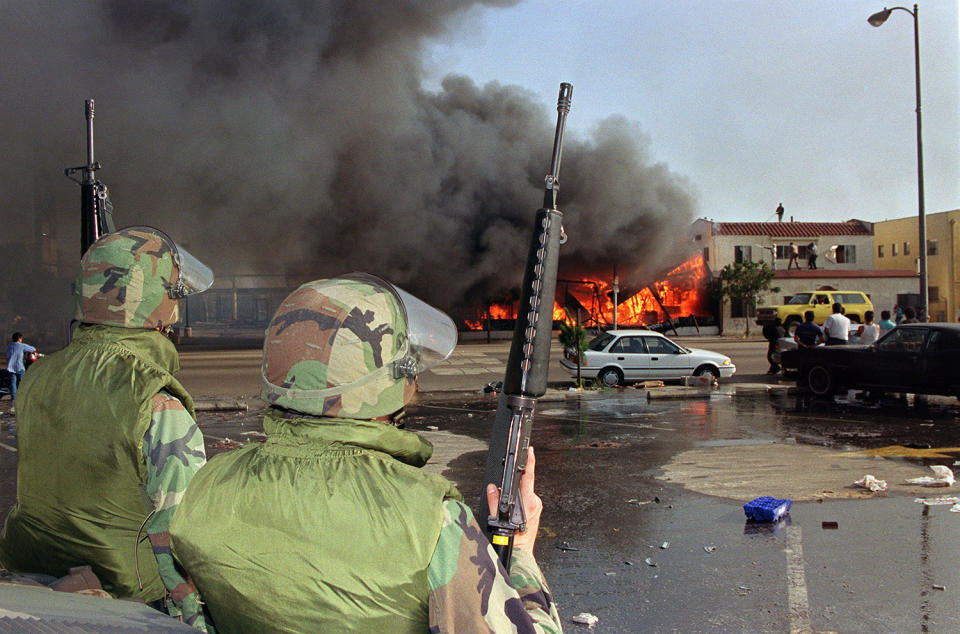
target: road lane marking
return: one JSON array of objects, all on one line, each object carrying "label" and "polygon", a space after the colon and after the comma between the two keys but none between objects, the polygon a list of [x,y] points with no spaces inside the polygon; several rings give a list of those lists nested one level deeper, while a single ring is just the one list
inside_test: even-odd
[{"label": "road lane marking", "polygon": [[8,445],[3,443],[0,443],[0,447],[7,450],[15,453],[18,451],[17,448]]},{"label": "road lane marking", "polygon": [[840,455],[853,457],[858,456],[895,458],[935,458],[946,459],[954,457],[952,454],[960,453],[960,447],[920,448],[913,448],[900,445],[893,445],[878,448],[849,452]]},{"label": "road lane marking", "polygon": [[789,625],[791,634],[803,634],[812,632],[810,621],[810,614],[801,539],[801,527],[792,525],[786,527],[785,547],[787,570],[788,598]]}]

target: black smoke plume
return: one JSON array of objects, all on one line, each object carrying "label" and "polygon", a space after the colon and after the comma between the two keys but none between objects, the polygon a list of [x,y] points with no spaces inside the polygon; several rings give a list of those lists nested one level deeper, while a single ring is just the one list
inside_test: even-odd
[{"label": "black smoke plume", "polygon": [[[497,294],[519,283],[534,211],[540,202],[553,139],[555,104],[538,102],[527,89],[493,83],[480,87],[464,76],[448,76],[436,93],[423,88],[422,51],[429,38],[440,38],[474,4],[506,5],[510,2],[396,0],[327,2],[227,0],[90,0],[83,2],[12,0],[0,25],[3,180],[3,243],[34,244],[33,256],[5,264],[4,321],[27,301],[69,318],[69,302],[59,297],[25,297],[41,264],[64,279],[72,276],[79,257],[79,188],[62,177],[63,168],[83,163],[85,155],[83,100],[96,98],[96,153],[115,205],[118,225],[149,224],[162,228],[222,276],[241,273],[290,273],[315,278],[357,270],[373,271],[447,309]],[[562,251],[561,275],[609,274],[615,261],[623,278],[652,277],[680,261],[675,242],[693,217],[694,199],[688,184],[651,160],[640,128],[619,116],[598,123],[587,139],[568,134],[561,175],[560,205],[570,239]],[[571,121],[576,118],[576,89]]]}]

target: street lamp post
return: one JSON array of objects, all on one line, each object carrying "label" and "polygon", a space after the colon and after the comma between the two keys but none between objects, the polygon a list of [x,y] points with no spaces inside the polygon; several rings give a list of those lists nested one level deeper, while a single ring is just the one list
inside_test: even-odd
[{"label": "street lamp post", "polygon": [[925,215],[922,142],[920,61],[919,46],[918,7],[915,3],[912,11],[904,7],[885,8],[880,12],[875,13],[868,18],[868,23],[875,27],[881,26],[894,10],[904,10],[913,17],[914,25],[915,53],[916,128],[917,140],[918,194],[919,208],[918,222],[920,249],[919,257],[920,269],[920,304],[919,308],[925,320],[929,320],[928,302],[927,245]]}]

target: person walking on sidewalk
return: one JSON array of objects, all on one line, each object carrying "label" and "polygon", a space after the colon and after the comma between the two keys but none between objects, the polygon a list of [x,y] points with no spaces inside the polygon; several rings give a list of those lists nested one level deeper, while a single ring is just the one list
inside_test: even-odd
[{"label": "person walking on sidewalk", "polygon": [[779,363],[776,359],[777,345],[780,338],[785,336],[785,331],[782,325],[782,321],[778,316],[774,322],[768,322],[764,325],[762,330],[764,338],[768,341],[767,360],[770,365],[767,374],[778,374],[781,368]]},{"label": "person walking on sidewalk", "polygon": [[15,405],[16,393],[25,373],[24,354],[28,353],[32,353],[36,351],[35,347],[23,342],[23,337],[21,332],[14,332],[6,350],[7,366],[7,370],[9,374],[11,398],[14,402],[10,413],[15,413]]}]

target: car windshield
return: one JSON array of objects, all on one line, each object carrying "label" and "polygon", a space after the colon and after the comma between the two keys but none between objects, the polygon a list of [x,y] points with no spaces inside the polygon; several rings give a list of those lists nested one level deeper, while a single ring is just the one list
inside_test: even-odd
[{"label": "car windshield", "polygon": [[808,304],[810,299],[811,295],[810,293],[799,293],[792,296],[787,303],[788,305]]},{"label": "car windshield", "polygon": [[587,348],[592,351],[602,351],[614,339],[614,335],[608,333],[604,333],[591,340]]}]

